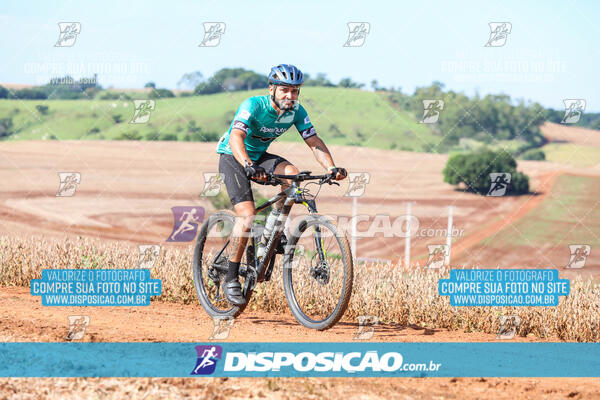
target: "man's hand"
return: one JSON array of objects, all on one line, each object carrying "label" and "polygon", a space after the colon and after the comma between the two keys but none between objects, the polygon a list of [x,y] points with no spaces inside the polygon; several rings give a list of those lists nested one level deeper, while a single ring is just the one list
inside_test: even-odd
[{"label": "man's hand", "polygon": [[252,164],[246,164],[245,168],[246,176],[249,178],[254,178],[258,180],[265,181],[266,181],[267,178],[265,169],[258,165]]},{"label": "man's hand", "polygon": [[330,174],[334,175],[334,179],[337,180],[342,180],[346,178],[347,176],[347,172],[345,168],[342,168],[334,167],[329,169]]}]

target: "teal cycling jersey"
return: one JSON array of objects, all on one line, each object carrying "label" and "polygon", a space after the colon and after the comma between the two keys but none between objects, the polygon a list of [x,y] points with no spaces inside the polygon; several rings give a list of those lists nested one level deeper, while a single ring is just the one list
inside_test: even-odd
[{"label": "teal cycling jersey", "polygon": [[269,95],[249,97],[240,105],[228,130],[222,136],[217,145],[216,152],[222,154],[233,154],[229,145],[229,138],[233,128],[240,129],[246,133],[244,143],[248,154],[252,161],[256,161],[265,153],[272,142],[294,125],[304,139],[317,135],[304,107],[297,102],[293,110],[286,111],[278,117],[278,112],[273,108]]}]

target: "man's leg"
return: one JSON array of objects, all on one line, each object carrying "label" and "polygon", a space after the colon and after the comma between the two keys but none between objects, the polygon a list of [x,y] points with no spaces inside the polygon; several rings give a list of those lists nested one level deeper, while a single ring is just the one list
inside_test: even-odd
[{"label": "man's leg", "polygon": [[[296,167],[288,161],[284,160],[276,165],[274,170],[274,174],[291,175],[295,175],[300,172],[297,167]],[[282,179],[285,183],[281,185],[281,191],[285,190],[291,185],[292,181],[289,179]],[[285,199],[281,199],[273,205],[276,209],[281,210]]]},{"label": "man's leg", "polygon": [[235,305],[242,305],[246,303],[238,278],[239,267],[248,239],[248,234],[253,224],[255,212],[254,199],[252,195],[250,183],[245,174],[244,168],[237,162],[233,156],[224,154],[220,156],[219,167],[219,172],[223,173],[225,185],[236,215],[235,221],[229,245],[230,255],[228,269],[223,286],[225,295],[228,301]]},{"label": "man's leg", "polygon": [[[260,166],[264,168],[267,173],[293,175],[299,173],[298,169],[283,157],[269,153],[265,153],[257,162]],[[266,220],[263,235],[259,244],[256,250],[256,255],[259,259],[265,256],[266,252],[266,245],[278,218],[284,203],[286,199],[282,199],[273,204],[273,209]],[[281,186],[281,190],[283,191],[291,185],[291,180],[287,179],[284,182]]]},{"label": "man's leg", "polygon": [[246,303],[238,277],[240,262],[246,247],[250,231],[254,221],[255,209],[253,201],[244,201],[234,205],[234,209],[236,214],[235,222],[230,240],[231,255],[228,264],[228,269],[223,286],[225,295],[228,301],[234,305],[242,305]]},{"label": "man's leg", "polygon": [[254,204],[252,201],[244,201],[234,205],[234,209],[236,214],[235,224],[234,225],[230,244],[232,251],[230,259],[230,267],[226,277],[226,281],[230,281],[238,278],[238,269],[232,268],[232,263],[236,263],[238,268],[243,255],[254,220],[254,216],[256,212]]}]

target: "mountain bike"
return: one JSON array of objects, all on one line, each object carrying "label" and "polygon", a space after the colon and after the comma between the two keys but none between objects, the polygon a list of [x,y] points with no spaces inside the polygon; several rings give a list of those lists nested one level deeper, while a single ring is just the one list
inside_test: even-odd
[{"label": "mountain bike", "polygon": [[[232,211],[222,210],[211,215],[203,224],[196,239],[193,261],[193,278],[199,301],[208,314],[214,318],[236,317],[241,314],[249,303],[256,285],[271,280],[277,254],[283,255],[283,284],[287,303],[295,318],[306,327],[323,331],[336,324],[345,312],[350,300],[353,283],[353,262],[349,243],[345,233],[340,231],[326,217],[318,215],[315,200],[323,184],[340,184],[333,181],[333,175],[310,175],[311,171],[303,171],[296,175],[267,174],[265,185],[279,185],[283,183],[282,179],[291,179],[291,185],[256,208],[257,214],[276,202],[285,199],[278,218],[266,244],[266,255],[260,259],[255,256],[255,249],[261,237],[260,225],[255,221],[240,266],[239,273],[246,302],[244,306],[232,306],[226,299],[221,286],[227,272],[229,259],[235,251],[229,244],[236,216]],[[309,214],[300,218],[299,222],[289,232],[289,239],[283,231],[293,204],[302,204],[307,207]],[[318,186],[317,194],[311,194],[308,187],[313,184]]]}]

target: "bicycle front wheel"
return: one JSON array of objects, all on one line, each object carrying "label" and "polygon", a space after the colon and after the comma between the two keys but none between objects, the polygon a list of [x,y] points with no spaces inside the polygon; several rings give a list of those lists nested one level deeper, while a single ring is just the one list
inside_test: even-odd
[{"label": "bicycle front wheel", "polygon": [[306,327],[319,330],[325,330],[336,324],[343,315],[350,301],[353,283],[353,264],[351,252],[348,240],[345,234],[339,232],[333,224],[323,217],[314,214],[303,218],[293,231],[289,240],[284,258],[283,283],[287,301],[292,313],[299,322]]}]

